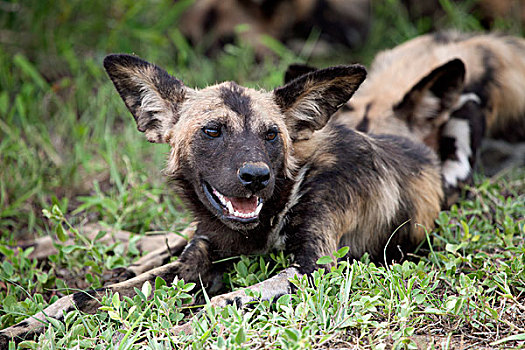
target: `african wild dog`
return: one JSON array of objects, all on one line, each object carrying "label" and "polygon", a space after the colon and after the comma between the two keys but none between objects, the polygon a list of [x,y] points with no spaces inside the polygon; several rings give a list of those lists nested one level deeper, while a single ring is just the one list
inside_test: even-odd
[{"label": "african wild dog", "polygon": [[[365,132],[377,134],[383,133],[401,135],[426,144],[436,151],[441,158],[443,175],[449,194],[457,194],[456,190],[461,183],[469,182],[479,146],[484,135],[495,138],[502,138],[512,142],[525,141],[525,39],[491,34],[483,35],[468,35],[455,32],[446,32],[421,36],[377,55],[374,59],[367,79],[352,99],[332,120]],[[308,66],[292,66],[286,76],[285,81],[316,69]],[[449,203],[456,199],[448,198]]]},{"label": "african wild dog", "polygon": [[[176,277],[203,284],[212,294],[220,288],[224,264],[212,263],[227,257],[266,252],[272,249],[283,249],[294,256],[294,264],[278,275],[253,286],[267,300],[291,291],[289,276],[313,273],[320,257],[330,254],[341,246],[349,246],[348,258],[360,258],[366,251],[374,261],[401,258],[424,240],[424,228],[433,228],[443,196],[437,160],[426,146],[395,136],[370,136],[336,125],[325,126],[334,112],[347,101],[365,78],[366,70],[358,65],[327,68],[301,77],[271,92],[259,91],[228,82],[197,90],[189,88],[160,68],[130,55],[110,55],[104,60],[104,65],[117,90],[135,119],[138,128],[150,142],[170,143],[171,151],[165,172],[198,221],[195,233],[177,261],[154,269],[128,280],[104,288],[127,296],[134,295],[134,288],[159,276],[169,283]],[[99,291],[65,296],[44,311],[48,316],[61,317],[63,311],[75,307],[85,311],[95,311],[98,304],[94,297]],[[33,332],[42,324],[33,317],[1,332],[4,344],[7,338]],[[221,306],[234,302],[241,305],[251,300],[242,290],[212,298],[212,305]]]},{"label": "african wild dog", "polygon": [[[363,43],[368,33],[370,24],[371,10],[369,0],[354,0],[350,1],[334,0],[200,0],[191,5],[180,18],[179,28],[186,38],[194,45],[202,45],[208,53],[213,54],[225,45],[234,41],[236,36],[253,45],[257,54],[261,55],[272,52],[262,42],[262,36],[267,35],[288,44],[307,39],[315,28],[320,31],[320,38],[323,42],[340,44],[349,47],[355,47]],[[247,25],[243,30],[239,30],[239,25]]]}]

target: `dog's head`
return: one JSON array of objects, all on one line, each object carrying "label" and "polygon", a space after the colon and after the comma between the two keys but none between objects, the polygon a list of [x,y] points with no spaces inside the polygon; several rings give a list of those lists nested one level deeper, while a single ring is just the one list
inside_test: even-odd
[{"label": "dog's head", "polygon": [[230,228],[245,230],[255,228],[259,222],[259,214],[265,203],[274,194],[276,178],[293,177],[295,162],[292,145],[295,141],[308,139],[314,131],[322,128],[337,109],[349,99],[367,75],[365,69],[359,65],[327,68],[304,76],[270,92],[260,91],[243,87],[231,82],[214,85],[201,90],[191,89],[159,67],[131,55],[110,55],[105,58],[104,65],[117,90],[135,119],[139,131],[144,132],[149,142],[170,143],[171,151],[166,171],[169,176],[183,179],[189,184],[203,206]]},{"label": "dog's head", "polygon": [[[372,69],[370,76],[350,102],[345,105],[337,116],[337,120],[359,131],[377,134],[389,133],[407,137],[425,143],[437,151],[437,139],[440,128],[447,122],[451,114],[457,107],[458,102],[463,90],[465,77],[465,64],[459,59],[454,59],[431,69],[415,64],[411,67],[411,62],[391,62],[387,67],[377,72]],[[286,73],[285,82],[309,72],[315,71],[317,68],[301,65],[291,65]]]}]

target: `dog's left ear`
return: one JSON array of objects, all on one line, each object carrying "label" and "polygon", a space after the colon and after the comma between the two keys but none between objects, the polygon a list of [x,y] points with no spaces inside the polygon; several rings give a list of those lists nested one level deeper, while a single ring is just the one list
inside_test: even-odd
[{"label": "dog's left ear", "polygon": [[284,86],[274,90],[274,99],[286,118],[286,123],[293,141],[309,139],[313,132],[324,127],[331,117],[342,105],[348,101],[366,77],[366,69],[360,65],[351,66],[337,66],[318,70],[299,77]]}]

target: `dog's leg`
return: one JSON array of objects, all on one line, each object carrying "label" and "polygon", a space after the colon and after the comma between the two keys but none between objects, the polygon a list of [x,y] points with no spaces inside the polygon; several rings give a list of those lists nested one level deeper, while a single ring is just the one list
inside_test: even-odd
[{"label": "dog's leg", "polygon": [[246,295],[244,289],[231,292],[213,297],[210,301],[213,306],[220,307],[235,304],[240,307],[252,301],[259,300],[272,300],[280,296],[291,293],[293,289],[290,279],[296,275],[300,277],[302,275],[296,267],[288,267],[277,275],[270,278],[247,288],[245,288],[255,292],[259,296],[256,298]]},{"label": "dog's leg", "polygon": [[169,285],[176,276],[188,282],[198,282],[202,281],[205,286],[212,286],[222,276],[213,270],[208,251],[208,241],[200,237],[194,237],[177,261],[154,269],[126,281],[110,285],[100,289],[87,292],[79,292],[63,297],[42,311],[15,325],[0,331],[0,349],[7,349],[9,339],[21,340],[41,332],[49,317],[61,320],[66,313],[76,309],[88,313],[95,313],[100,305],[99,300],[107,291],[118,292],[122,296],[134,297],[135,293],[134,288],[140,288],[147,280],[154,286],[156,277],[162,277]]}]

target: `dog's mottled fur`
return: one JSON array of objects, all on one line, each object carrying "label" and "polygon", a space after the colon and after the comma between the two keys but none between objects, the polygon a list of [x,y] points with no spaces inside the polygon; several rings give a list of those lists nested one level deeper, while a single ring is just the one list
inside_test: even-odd
[{"label": "dog's mottled fur", "polygon": [[[475,160],[483,136],[502,138],[511,142],[525,141],[525,39],[516,37],[491,34],[469,35],[456,32],[442,32],[418,37],[389,50],[379,53],[372,62],[368,78],[347,105],[334,117],[334,121],[367,133],[401,135],[426,144],[438,153],[442,162],[442,171],[449,193],[453,195],[448,202],[454,202],[459,185],[470,181]],[[316,69],[308,66],[292,66],[286,76],[288,80]]]},{"label": "dog's mottled fur", "polygon": [[[257,54],[262,55],[271,51],[262,43],[263,35],[268,35],[278,40],[292,44],[297,40],[307,40],[314,28],[320,31],[320,39],[324,42],[341,44],[350,47],[355,47],[363,43],[368,33],[370,25],[371,9],[369,0],[208,0],[200,0],[191,5],[181,17],[179,27],[182,33],[195,45],[200,45],[206,48],[208,53],[212,54],[239,37],[254,46]],[[237,28],[241,25],[246,25],[242,31]]]},{"label": "dog's mottled fur", "polygon": [[[294,256],[294,264],[276,276],[251,287],[267,300],[291,291],[289,277],[311,273],[317,268],[316,261],[343,246],[349,246],[348,259],[360,258],[366,251],[374,261],[401,259],[423,241],[425,228],[431,229],[439,211],[443,195],[437,159],[427,147],[397,136],[372,136],[335,124],[327,124],[334,112],[349,99],[365,78],[365,69],[358,65],[327,68],[303,76],[271,92],[250,89],[228,82],[197,90],[189,88],[159,67],[130,55],[112,55],[105,58],[104,65],[118,92],[135,118],[139,131],[144,132],[149,142],[170,143],[171,151],[165,172],[178,193],[195,215],[198,228],[177,261],[154,269],[123,282],[111,285],[100,290],[66,296],[40,313],[17,325],[1,331],[1,341],[38,331],[45,316],[59,318],[74,307],[87,312],[95,311],[98,304],[96,296],[108,290],[127,296],[135,294],[133,289],[160,276],[170,284],[176,276],[190,282],[202,283],[212,294],[220,289],[225,264],[213,262],[242,254],[264,253],[274,249],[282,249]],[[252,300],[242,290],[214,297],[211,301],[213,305],[244,304]]]}]

